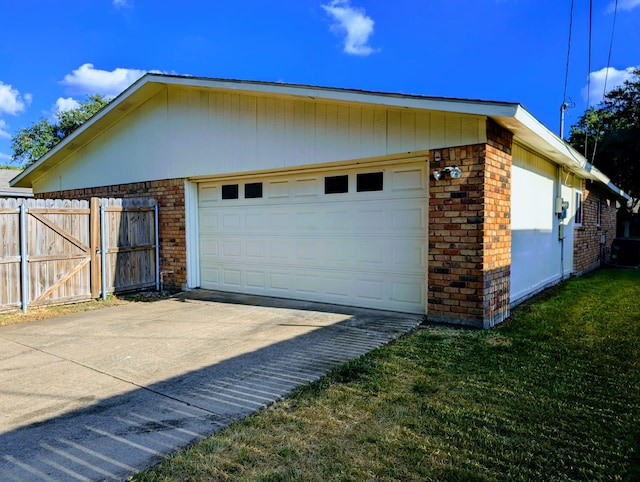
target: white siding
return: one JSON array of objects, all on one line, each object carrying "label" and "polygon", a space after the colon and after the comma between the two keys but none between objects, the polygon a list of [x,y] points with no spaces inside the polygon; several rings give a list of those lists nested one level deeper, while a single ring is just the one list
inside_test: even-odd
[{"label": "white siding", "polygon": [[[571,273],[573,256],[573,240],[572,219],[568,218],[564,221],[566,226],[564,243],[558,239],[559,221],[555,213],[555,199],[557,195],[558,177],[558,170],[556,165],[515,143],[512,151],[513,155],[511,213],[512,226],[511,269],[511,304],[516,303],[552,284]],[[573,203],[573,177],[565,174],[562,177],[562,198]],[[572,213],[571,206],[568,212]]]},{"label": "white siding", "polygon": [[158,94],[116,124],[107,129],[87,146],[72,155],[50,173],[34,183],[36,191],[62,190],[160,179],[205,176],[252,171],[276,170],[307,165],[318,165],[447,147],[485,142],[485,118],[406,109],[398,110],[370,105],[319,102],[294,98],[274,98],[177,87],[173,86]]}]

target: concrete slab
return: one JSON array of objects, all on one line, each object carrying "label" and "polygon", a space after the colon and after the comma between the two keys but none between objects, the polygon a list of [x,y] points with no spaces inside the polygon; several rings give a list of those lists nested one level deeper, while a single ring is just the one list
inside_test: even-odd
[{"label": "concrete slab", "polygon": [[25,324],[0,328],[0,480],[123,480],[180,447],[206,437],[233,422],[274,402],[300,385],[315,380],[341,364],[391,340],[420,324],[421,316],[195,290],[167,300],[136,303]]}]

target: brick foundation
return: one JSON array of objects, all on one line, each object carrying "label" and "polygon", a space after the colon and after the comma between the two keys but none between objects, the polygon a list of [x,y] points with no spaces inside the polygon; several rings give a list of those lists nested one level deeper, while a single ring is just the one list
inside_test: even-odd
[{"label": "brick foundation", "polygon": [[462,171],[461,179],[444,178],[438,181],[430,177],[428,299],[428,319],[435,321],[467,324],[487,328],[501,322],[509,316],[510,292],[511,231],[510,226],[511,170],[512,163],[511,152],[512,134],[488,119],[487,124],[488,143],[445,149],[432,150],[429,155],[431,171],[458,164]]},{"label": "brick foundation", "polygon": [[186,256],[185,196],[184,187],[184,179],[165,180],[107,186],[42,193],[38,193],[35,197],[46,198],[89,199],[93,197],[108,198],[126,198],[143,197],[154,198],[159,205],[160,269],[163,274],[164,285],[181,288],[187,285]]}]

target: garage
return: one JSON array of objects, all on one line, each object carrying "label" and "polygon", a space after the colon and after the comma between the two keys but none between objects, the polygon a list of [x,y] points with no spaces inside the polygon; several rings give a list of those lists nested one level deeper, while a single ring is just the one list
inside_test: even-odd
[{"label": "garage", "polygon": [[428,201],[428,163],[423,159],[419,161],[313,170],[295,173],[261,175],[205,181],[198,184],[198,211],[200,262],[200,284],[202,288],[234,292],[332,303],[415,313],[426,313],[426,301]]}]

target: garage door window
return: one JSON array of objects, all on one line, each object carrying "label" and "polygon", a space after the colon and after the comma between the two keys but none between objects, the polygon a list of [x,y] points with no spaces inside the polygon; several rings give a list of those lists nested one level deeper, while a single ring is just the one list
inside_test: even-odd
[{"label": "garage door window", "polygon": [[325,177],[325,194],[348,193],[348,175],[340,175],[338,176],[329,176]]},{"label": "garage door window", "polygon": [[238,199],[239,195],[238,184],[233,184],[231,185],[223,185],[222,188],[222,198],[223,200],[230,199]]},{"label": "garage door window", "polygon": [[245,193],[244,195],[245,199],[258,198],[263,198],[263,185],[261,181],[256,183],[249,183],[245,184],[245,190],[244,188]]},{"label": "garage door window", "polygon": [[375,172],[373,173],[361,173],[357,174],[357,192],[383,191],[383,172]]}]

